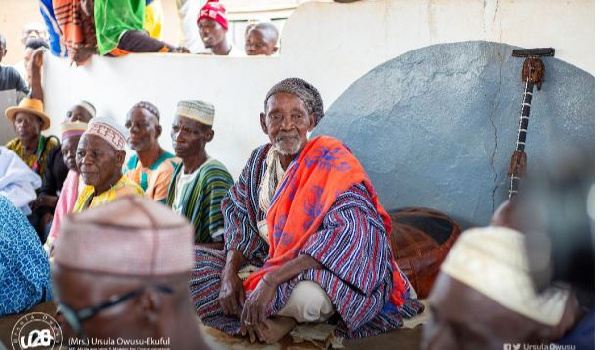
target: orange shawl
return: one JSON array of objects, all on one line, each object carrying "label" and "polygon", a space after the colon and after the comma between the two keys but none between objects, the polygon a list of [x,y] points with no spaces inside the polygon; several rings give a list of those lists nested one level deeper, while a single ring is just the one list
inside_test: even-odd
[{"label": "orange shawl", "polygon": [[[269,258],[262,268],[250,275],[244,283],[245,292],[252,291],[266,273],[296,258],[312,234],[317,232],[326,214],[339,195],[354,185],[363,183],[371,195],[371,199],[382,219],[388,236],[388,247],[390,247],[391,219],[378,200],[376,193],[367,174],[359,162],[341,141],[327,136],[320,136],[308,142],[296,160],[290,166],[276,192],[267,215],[267,221],[269,236]],[[390,255],[393,266],[393,290],[390,299],[395,306],[402,306],[407,295],[407,283],[402,277],[392,255]]]}]

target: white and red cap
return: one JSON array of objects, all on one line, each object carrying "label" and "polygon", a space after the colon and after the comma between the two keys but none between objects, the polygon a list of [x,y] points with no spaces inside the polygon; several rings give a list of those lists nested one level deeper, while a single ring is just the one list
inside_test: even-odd
[{"label": "white and red cap", "polygon": [[208,0],[206,4],[201,8],[197,21],[198,24],[201,19],[209,19],[213,20],[218,23],[226,30],[228,30],[228,21],[226,17],[226,7],[217,0]]},{"label": "white and red cap", "polygon": [[90,120],[88,127],[84,135],[89,134],[96,135],[108,142],[111,146],[117,150],[125,150],[125,148],[129,134],[128,130],[123,126],[116,122],[114,119],[106,117],[95,117]]}]

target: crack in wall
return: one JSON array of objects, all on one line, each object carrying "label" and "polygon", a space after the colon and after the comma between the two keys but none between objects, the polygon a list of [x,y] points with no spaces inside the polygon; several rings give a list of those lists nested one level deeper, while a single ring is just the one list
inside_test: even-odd
[{"label": "crack in wall", "polygon": [[499,7],[499,1],[496,1],[494,14],[493,18],[493,22],[495,22],[497,15]]},{"label": "crack in wall", "polygon": [[482,15],[483,21],[482,21],[484,37],[485,41],[497,41],[498,39],[495,35],[495,28],[498,28],[496,22],[500,5],[500,0],[484,0],[482,11]]},{"label": "crack in wall", "polygon": [[497,183],[498,178],[498,174],[495,167],[494,161],[498,146],[498,130],[496,125],[494,119],[498,110],[500,102],[500,96],[502,84],[502,69],[504,64],[505,63],[499,50],[497,53],[501,63],[499,69],[499,79],[498,88],[496,92],[494,109],[490,115],[490,121],[494,131],[494,146],[491,157],[490,164],[492,171],[494,175],[493,184],[494,185],[492,193],[492,213],[496,210],[495,202],[495,195],[499,187]]}]

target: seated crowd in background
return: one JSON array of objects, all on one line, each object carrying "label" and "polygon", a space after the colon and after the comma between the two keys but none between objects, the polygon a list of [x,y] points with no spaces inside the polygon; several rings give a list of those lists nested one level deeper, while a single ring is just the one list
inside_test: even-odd
[{"label": "seated crowd in background", "polygon": [[[66,55],[73,62],[79,65],[83,64],[94,54],[113,56],[120,56],[134,52],[170,52],[189,53],[191,49],[181,46],[177,47],[160,40],[162,32],[162,9],[159,1],[148,0],[144,1],[118,0],[112,1],[74,0],[59,0],[51,1],[40,1],[40,11],[48,29],[39,27],[37,23],[28,24],[23,32],[25,45],[27,40],[34,39],[43,41],[46,48],[50,47],[53,54],[61,57]],[[202,54],[226,55],[233,56],[256,55],[271,55],[277,52],[278,29],[269,22],[250,23],[246,31],[245,43],[246,47],[245,52],[231,43],[227,35],[230,28],[225,6],[217,0],[208,0],[195,14],[196,31],[204,49],[193,51]],[[24,79],[26,75],[26,64],[18,63],[21,75]],[[181,11],[185,11],[187,5],[182,1]]]}]

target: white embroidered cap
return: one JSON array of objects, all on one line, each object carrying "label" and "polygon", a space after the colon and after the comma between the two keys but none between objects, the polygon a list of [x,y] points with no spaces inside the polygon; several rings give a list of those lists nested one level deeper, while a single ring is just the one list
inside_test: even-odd
[{"label": "white embroidered cap", "polygon": [[185,100],[181,101],[177,104],[176,115],[184,117],[195,120],[203,124],[212,126],[214,122],[215,110],[214,105],[198,100]]},{"label": "white embroidered cap", "polygon": [[522,315],[546,325],[554,326],[559,323],[564,313],[568,296],[568,290],[555,286],[549,288],[539,295],[536,291],[533,282],[530,276],[523,234],[519,232],[508,228],[500,227],[487,227],[467,230],[461,234],[442,265],[441,270],[451,277],[469,286],[509,309]]},{"label": "white embroidered cap", "polygon": [[90,120],[87,131],[83,134],[91,134],[99,136],[108,142],[111,146],[117,150],[125,150],[125,148],[129,134],[128,130],[111,118],[105,117],[95,117]]}]

